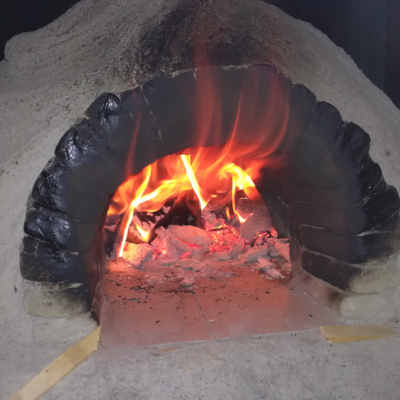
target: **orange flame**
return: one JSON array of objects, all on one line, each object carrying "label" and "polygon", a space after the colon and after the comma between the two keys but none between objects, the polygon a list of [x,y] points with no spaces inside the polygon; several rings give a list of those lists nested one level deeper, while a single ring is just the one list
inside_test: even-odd
[{"label": "orange flame", "polygon": [[201,209],[202,211],[206,206],[208,202],[208,201],[204,200],[204,195],[198,183],[194,172],[190,163],[190,155],[181,155],[186,171],[186,172],[194,190],[198,198],[200,203]]},{"label": "orange flame", "polygon": [[150,231],[146,231],[139,226],[140,225],[136,224],[136,228],[140,234],[142,238],[146,241],[148,241],[150,238],[150,233],[151,233]]},{"label": "orange flame", "polygon": [[[143,171],[145,175],[145,179],[139,187],[135,198],[129,206],[128,219],[126,224],[126,228],[123,235],[122,244],[119,253],[119,257],[122,257],[124,248],[130,225],[132,221],[135,209],[138,207],[141,202],[142,196],[146,188],[150,178],[151,174],[152,167],[148,165]],[[124,196],[121,197],[124,199]]]},{"label": "orange flame", "polygon": [[247,220],[241,216],[236,209],[236,202],[235,197],[237,190],[244,190],[249,197],[249,193],[245,189],[256,186],[248,174],[239,167],[232,163],[219,171],[219,175],[227,174],[232,176],[232,191],[231,189],[232,197],[232,207],[235,214],[240,222],[243,223]]}]

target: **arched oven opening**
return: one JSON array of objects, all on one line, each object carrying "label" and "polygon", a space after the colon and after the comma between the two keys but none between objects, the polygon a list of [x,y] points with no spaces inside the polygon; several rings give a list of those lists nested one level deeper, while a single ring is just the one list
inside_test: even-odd
[{"label": "arched oven opening", "polygon": [[288,280],[293,275],[311,296],[346,318],[367,319],[373,313],[382,315],[390,304],[383,294],[398,284],[396,260],[400,200],[396,189],[386,184],[379,166],[369,156],[370,137],[361,128],[350,122],[343,122],[338,110],[328,103],[318,101],[306,87],[296,84],[266,64],[239,67],[204,67],[156,79],[119,95],[105,94],[96,99],[78,123],[68,130],[59,143],[52,158],[35,183],[28,204],[21,258],[21,273],[24,279],[26,309],[34,315],[69,316],[90,309],[100,318],[110,274],[124,270],[135,271],[137,280],[146,273],[156,282],[184,290],[196,284],[196,280],[211,274],[234,274],[235,268],[255,270],[262,278]]}]

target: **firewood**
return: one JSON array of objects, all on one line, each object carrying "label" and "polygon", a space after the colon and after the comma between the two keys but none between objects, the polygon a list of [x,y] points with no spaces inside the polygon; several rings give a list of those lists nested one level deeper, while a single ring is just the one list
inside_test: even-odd
[{"label": "firewood", "polygon": [[190,215],[194,219],[190,210],[187,205],[184,194],[180,198],[176,199],[175,203],[161,219],[159,219],[151,230],[150,239],[149,237],[148,243],[150,243],[156,238],[157,234],[155,233],[157,229],[161,227],[166,228],[172,224],[177,225],[181,225],[179,220],[182,219],[183,223],[185,219],[185,225],[190,225],[192,221],[190,221]]}]

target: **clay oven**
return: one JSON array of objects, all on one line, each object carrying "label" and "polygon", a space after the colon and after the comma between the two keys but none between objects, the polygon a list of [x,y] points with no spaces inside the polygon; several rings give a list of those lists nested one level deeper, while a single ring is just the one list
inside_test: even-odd
[{"label": "clay oven", "polygon": [[[122,92],[102,94],[89,106],[80,119],[61,138],[52,157],[35,182],[28,201],[20,265],[24,285],[26,310],[34,315],[53,316],[70,316],[92,309],[98,313],[98,294],[107,259],[104,226],[114,194],[124,182],[158,160],[173,154],[184,154],[187,149],[210,147],[223,150],[228,143],[252,148],[247,154],[241,154],[241,162],[259,157],[265,162],[253,182],[269,209],[274,228],[282,238],[289,238],[293,276],[309,295],[349,319],[387,318],[394,315],[393,295],[399,279],[397,261],[400,199],[396,188],[386,183],[382,168],[370,154],[371,136],[355,122],[342,117],[336,106],[315,96],[309,86],[295,82],[299,74],[280,67],[296,61],[280,46],[288,34],[270,19],[252,26],[251,20],[260,4],[245,5],[227,1],[217,5],[204,1],[192,8],[179,1],[158,24],[147,23],[139,36],[138,46],[122,61],[136,66],[137,73],[130,72],[140,84],[133,83]],[[218,122],[211,118],[206,134],[200,131],[202,113],[197,113],[208,100],[204,76],[213,83],[213,99],[218,98]],[[235,11],[227,12],[230,3]],[[244,13],[240,19],[238,9]]]}]

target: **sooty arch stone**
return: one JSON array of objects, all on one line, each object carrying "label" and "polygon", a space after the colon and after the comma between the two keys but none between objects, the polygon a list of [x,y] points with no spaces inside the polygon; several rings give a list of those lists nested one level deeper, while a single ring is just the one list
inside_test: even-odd
[{"label": "sooty arch stone", "polygon": [[[69,129],[61,139],[53,157],[35,182],[27,209],[20,263],[22,277],[30,281],[57,284],[79,284],[79,297],[84,293],[93,295],[94,286],[105,257],[101,231],[112,195],[125,179],[160,158],[192,147],[225,145],[234,130],[234,141],[247,144],[256,142],[268,153],[266,166],[255,185],[271,210],[275,226],[282,235],[290,234],[293,262],[313,276],[345,292],[365,290],[354,285],[357,277],[371,274],[370,262],[374,263],[374,274],[380,267],[375,261],[395,253],[399,242],[397,238],[400,201],[397,191],[386,183],[380,168],[369,156],[370,136],[354,123],[343,121],[337,109],[328,103],[318,101],[305,86],[294,84],[267,64],[239,67],[205,67],[155,79],[132,90],[119,94],[102,94],[86,111],[81,121]],[[218,115],[204,136],[204,122],[210,101],[216,103]],[[207,85],[211,80],[218,90],[208,90]]]}]

